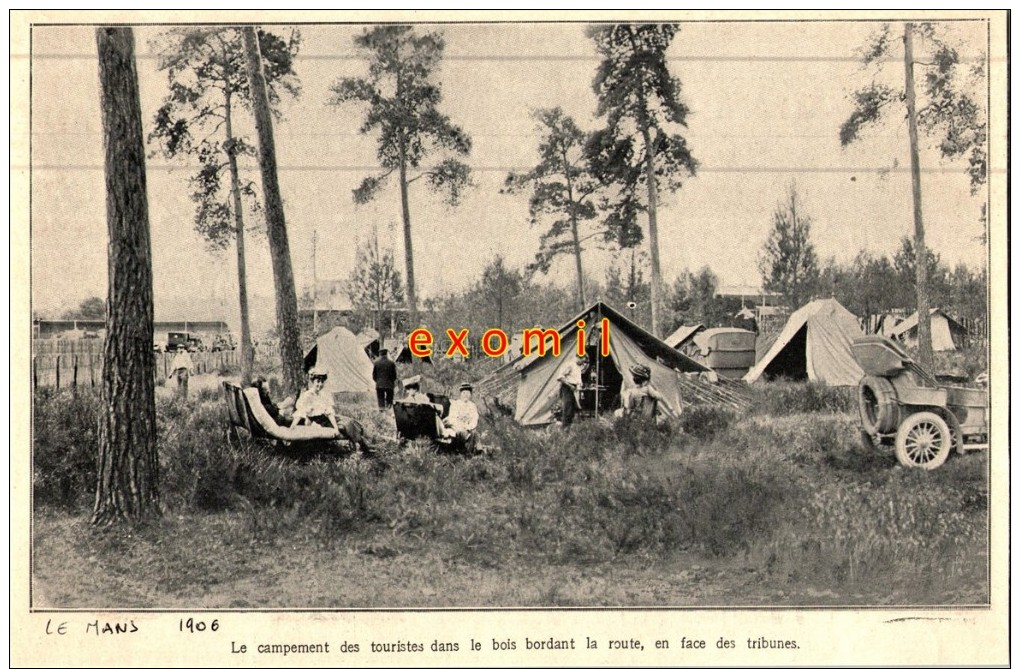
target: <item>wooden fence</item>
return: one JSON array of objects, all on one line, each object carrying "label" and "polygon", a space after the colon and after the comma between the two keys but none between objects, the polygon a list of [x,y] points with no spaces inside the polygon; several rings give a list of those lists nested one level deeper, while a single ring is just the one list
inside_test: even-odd
[{"label": "wooden fence", "polygon": [[[46,353],[34,352],[32,359],[32,375],[33,387],[75,388],[80,386],[89,387],[97,387],[101,384],[103,357],[101,350],[83,350],[75,351],[71,348],[71,352]],[[239,368],[239,351],[205,352],[191,353],[195,374],[211,373],[222,370]],[[155,376],[167,378],[170,372],[170,366],[176,353],[152,352],[155,359]],[[68,344],[77,344],[81,342],[62,342]]]}]

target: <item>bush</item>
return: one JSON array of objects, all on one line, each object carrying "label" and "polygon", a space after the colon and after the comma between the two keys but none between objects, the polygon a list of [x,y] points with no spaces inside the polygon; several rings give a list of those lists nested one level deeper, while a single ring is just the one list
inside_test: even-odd
[{"label": "bush", "polygon": [[98,438],[100,403],[99,392],[79,387],[77,392],[41,388],[36,390],[33,400],[33,499],[35,504],[51,505],[67,509],[79,509],[94,498],[98,474]]},{"label": "bush", "polygon": [[690,405],[685,408],[680,418],[680,424],[684,432],[692,438],[707,441],[712,439],[718,434],[728,429],[738,416],[737,412],[732,408],[709,405]]},{"label": "bush", "polygon": [[772,573],[794,581],[827,581],[844,589],[868,587],[912,593],[904,603],[917,604],[947,603],[936,598],[930,600],[930,593],[951,591],[953,583],[966,577],[972,582],[981,582],[987,565],[987,535],[982,513],[976,513],[969,507],[968,494],[933,482],[928,471],[894,469],[886,485],[880,486],[851,482],[823,485],[807,481],[809,491],[802,504],[791,510],[784,529],[764,545],[764,562]]},{"label": "bush", "polygon": [[752,401],[748,411],[753,414],[780,416],[801,413],[848,413],[855,412],[857,407],[857,395],[856,387],[832,387],[816,383],[774,381],[755,384],[750,387]]}]

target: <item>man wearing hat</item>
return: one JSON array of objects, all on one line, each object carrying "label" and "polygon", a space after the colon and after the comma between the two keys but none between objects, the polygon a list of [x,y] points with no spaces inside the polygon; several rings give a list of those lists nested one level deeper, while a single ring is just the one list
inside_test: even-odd
[{"label": "man wearing hat", "polygon": [[651,369],[643,364],[636,364],[631,366],[629,370],[635,387],[625,389],[621,394],[622,405],[621,415],[636,416],[652,419],[657,421],[670,417],[677,417],[678,413],[663,394],[651,385]]},{"label": "man wearing hat", "polygon": [[561,423],[564,429],[569,428],[572,424],[575,415],[580,403],[579,399],[580,389],[583,384],[583,375],[588,365],[586,356],[570,356],[563,365],[557,380],[560,384]]},{"label": "man wearing hat", "polygon": [[373,380],[375,384],[379,409],[384,410],[392,407],[395,386],[397,381],[397,371],[395,363],[388,358],[388,349],[382,348],[379,357],[373,364]]},{"label": "man wearing hat", "polygon": [[179,396],[186,400],[188,397],[188,390],[189,378],[193,371],[194,365],[191,357],[186,347],[180,347],[171,364],[171,370],[169,378],[177,377],[177,389]]},{"label": "man wearing hat", "polygon": [[467,447],[479,422],[479,415],[477,407],[472,400],[473,386],[469,383],[462,383],[459,388],[460,394],[459,398],[451,402],[449,413],[444,421],[447,428],[444,432],[444,436],[452,437],[454,446]]}]

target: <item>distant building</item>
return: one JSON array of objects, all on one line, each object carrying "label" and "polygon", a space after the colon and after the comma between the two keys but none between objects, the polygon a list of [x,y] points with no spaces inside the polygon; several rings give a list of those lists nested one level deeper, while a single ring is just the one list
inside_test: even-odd
[{"label": "distant building", "polygon": [[336,327],[345,327],[357,333],[368,327],[392,334],[407,329],[407,307],[389,307],[378,312],[353,305],[346,290],[346,282],[335,280],[319,280],[314,298],[306,293],[298,312],[299,324],[303,339],[313,340],[317,336],[329,331]]},{"label": "distant building", "polygon": [[[46,319],[36,319],[33,323],[33,337],[44,339],[56,338],[65,339],[76,339],[105,336],[106,320]],[[204,340],[211,339],[217,335],[225,334],[231,330],[224,321],[194,321],[182,320],[180,321],[154,321],[154,342],[166,342],[168,332],[187,332]]]}]

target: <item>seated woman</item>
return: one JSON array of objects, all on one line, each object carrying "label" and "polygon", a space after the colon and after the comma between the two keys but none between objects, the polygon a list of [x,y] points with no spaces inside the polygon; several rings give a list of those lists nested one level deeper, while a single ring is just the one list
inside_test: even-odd
[{"label": "seated woman", "polygon": [[309,386],[300,392],[294,407],[293,424],[312,423],[336,429],[340,437],[349,440],[367,453],[371,451],[371,445],[367,440],[363,426],[354,418],[336,414],[331,394],[324,391],[325,382],[328,378],[328,372],[324,369],[315,366],[309,373]]},{"label": "seated woman", "polygon": [[473,443],[474,432],[478,425],[479,415],[477,407],[472,400],[473,387],[468,382],[460,385],[460,398],[451,402],[449,414],[444,421],[445,425],[444,436],[452,438],[452,445],[462,448],[466,448]]},{"label": "seated woman", "polygon": [[425,393],[421,392],[421,375],[415,375],[404,380],[402,383],[405,393],[401,401],[406,403],[427,405],[435,409],[436,434],[442,436],[444,428],[443,423],[440,417],[443,410],[442,406],[431,401],[429,397]]},{"label": "seated woman", "polygon": [[295,405],[293,417],[293,425],[298,426],[307,423],[313,423],[326,427],[331,427],[339,431],[339,427],[333,405],[333,400],[329,393],[322,392],[329,374],[323,368],[315,367],[308,372],[309,383],[307,388],[301,391]]}]

